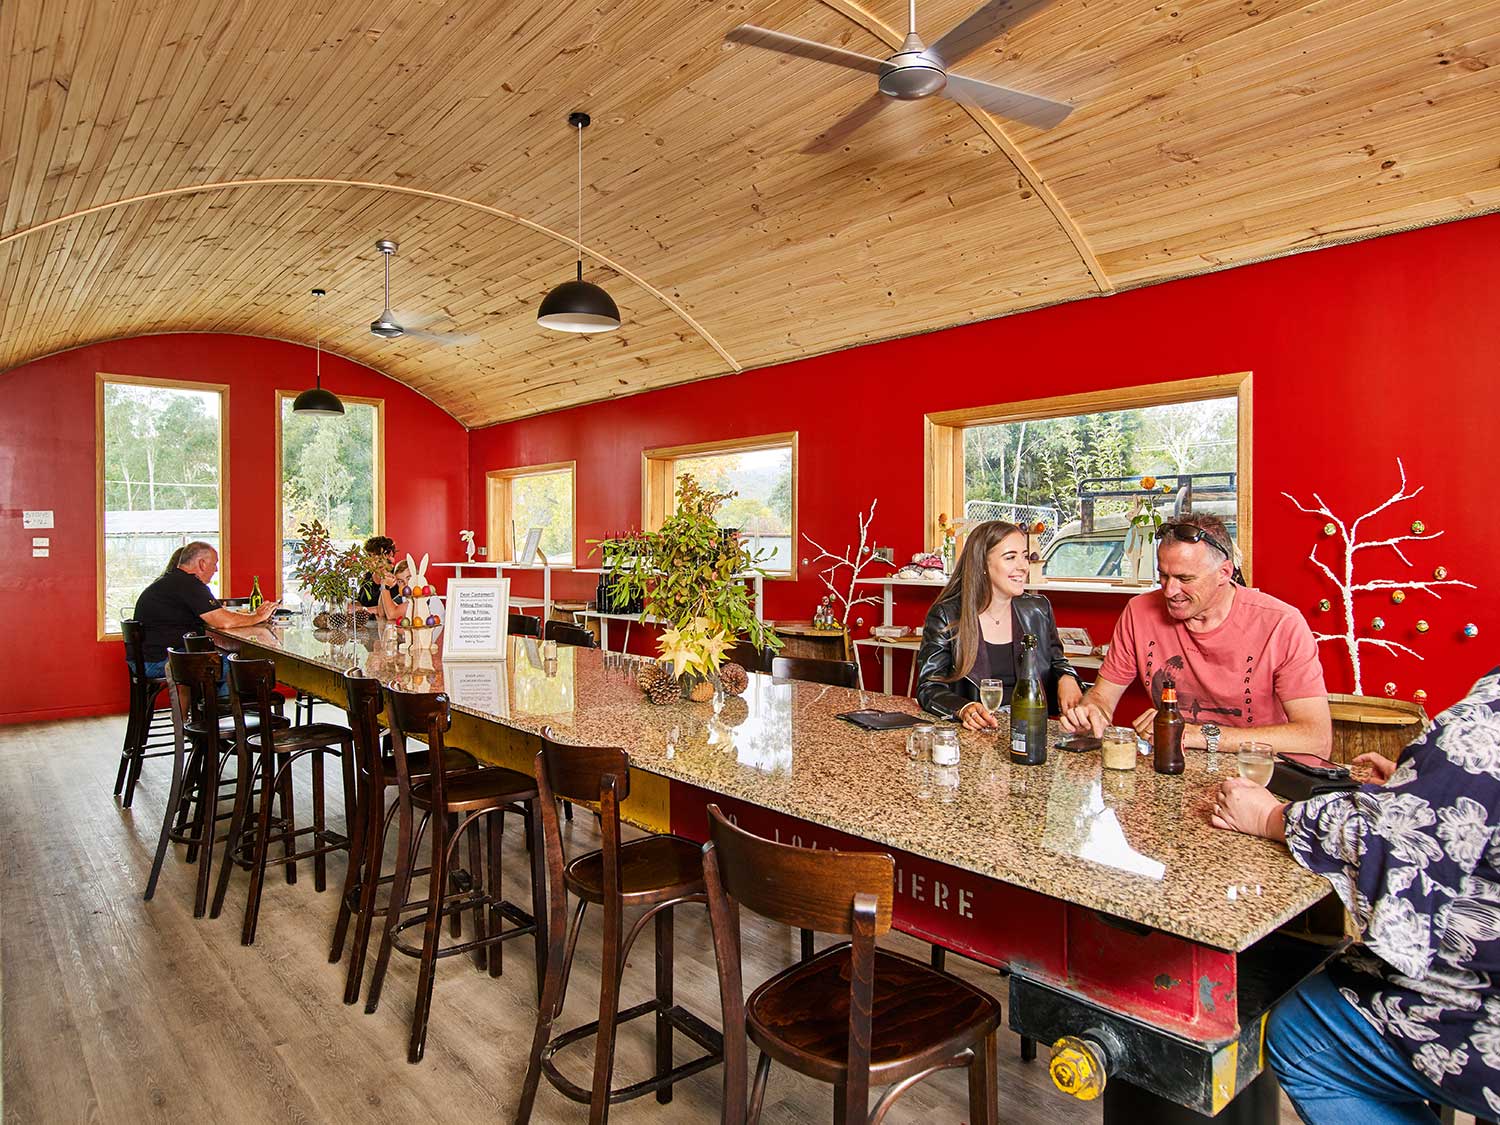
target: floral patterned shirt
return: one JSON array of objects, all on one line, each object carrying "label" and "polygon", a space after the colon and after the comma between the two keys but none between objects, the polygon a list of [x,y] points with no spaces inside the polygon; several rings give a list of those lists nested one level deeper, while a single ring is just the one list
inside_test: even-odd
[{"label": "floral patterned shirt", "polygon": [[1293,857],[1306,868],[1329,879],[1362,932],[1362,943],[1330,966],[1328,973],[1345,998],[1459,1108],[1491,1116],[1500,1111],[1500,994],[1494,985],[1500,966],[1500,668],[1479,680],[1467,697],[1440,715],[1426,735],[1403,750],[1395,773],[1384,786],[1366,785],[1354,791],[1322,795],[1286,806],[1286,840]]}]

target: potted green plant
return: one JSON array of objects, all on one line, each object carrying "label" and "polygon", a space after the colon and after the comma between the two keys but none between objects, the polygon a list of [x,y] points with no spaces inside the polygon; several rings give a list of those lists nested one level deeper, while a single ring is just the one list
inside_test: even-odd
[{"label": "potted green plant", "polygon": [[318,628],[345,628],[359,621],[350,622],[347,608],[352,599],[352,591],[365,572],[373,569],[372,561],[357,543],[340,550],[321,523],[316,519],[298,526],[298,534],[302,541],[294,566],[294,573],[300,585],[321,606],[313,624]]},{"label": "potted green plant", "polygon": [[644,618],[654,618],[667,626],[658,643],[662,661],[670,664],[688,697],[712,697],[713,682],[729,651],[743,634],[759,647],[780,648],[781,640],[757,616],[745,578],[760,573],[764,555],[753,555],[737,536],[725,534],[715,521],[716,510],[736,493],[705,490],[690,473],[678,477],[676,511],[656,530],[596,542],[613,571],[606,610],[640,601]]}]

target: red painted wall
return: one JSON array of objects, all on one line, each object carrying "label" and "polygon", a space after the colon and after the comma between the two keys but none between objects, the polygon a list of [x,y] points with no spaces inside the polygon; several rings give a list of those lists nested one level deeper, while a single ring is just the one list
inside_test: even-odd
[{"label": "red painted wall", "polygon": [[[905,557],[919,547],[923,501],[923,415],[927,412],[1245,370],[1254,371],[1254,561],[1257,585],[1313,613],[1319,597],[1337,597],[1307,559],[1324,521],[1297,513],[1280,493],[1319,494],[1340,514],[1369,510],[1395,490],[1397,454],[1424,493],[1375,523],[1380,537],[1398,534],[1416,517],[1445,534],[1434,543],[1410,546],[1411,571],[1385,549],[1361,553],[1371,576],[1424,578],[1440,563],[1480,588],[1445,593],[1442,601],[1414,592],[1398,607],[1384,593],[1360,595],[1361,627],[1378,613],[1388,624],[1381,637],[1410,645],[1426,660],[1366,650],[1364,688],[1374,695],[1393,680],[1403,698],[1425,687],[1430,711],[1446,704],[1497,662],[1493,640],[1500,635],[1500,520],[1494,519],[1495,370],[1500,351],[1500,216],[1488,216],[806,360],[476,431],[470,435],[472,526],[484,527],[484,473],[490,469],[576,458],[580,540],[639,524],[640,451],[649,447],[798,429],[800,530],[838,549],[857,533],[856,514],[879,497],[875,536]],[[1059,620],[1107,637],[1122,600],[1112,596],[1054,595]],[[767,583],[769,615],[807,619],[821,591],[811,567],[792,581]],[[1351,677],[1342,648],[1324,645],[1329,690],[1350,691]],[[928,601],[917,590],[900,597],[897,621],[919,625]],[[585,593],[592,585],[581,577],[559,581],[560,593]],[[1473,642],[1458,635],[1471,620],[1482,630]],[[1419,617],[1432,623],[1425,637],[1414,632]]]},{"label": "red painted wall", "polygon": [[[96,641],[95,380],[99,372],[229,384],[229,585],[235,596],[248,594],[252,574],[271,580],[276,572],[275,391],[304,389],[313,366],[312,350],[279,341],[220,334],[175,334],[141,337],[78,348],[0,374],[5,423],[0,439],[0,621],[6,637],[0,688],[0,723],[123,710],[126,698],[120,643]],[[450,416],[410,389],[363,365],[324,355],[324,385],[337,393],[386,399],[386,529],[404,547],[448,558],[468,510],[466,430]],[[46,533],[22,530],[22,509],[53,509],[57,525]],[[50,559],[32,559],[29,540],[37,533],[51,538]]]}]

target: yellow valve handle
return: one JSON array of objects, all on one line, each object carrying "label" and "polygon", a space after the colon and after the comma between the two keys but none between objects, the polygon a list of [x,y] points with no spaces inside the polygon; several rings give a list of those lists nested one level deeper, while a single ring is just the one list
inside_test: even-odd
[{"label": "yellow valve handle", "polygon": [[1092,1101],[1099,1097],[1106,1085],[1107,1075],[1105,1062],[1095,1044],[1074,1036],[1064,1036],[1053,1043],[1049,1067],[1049,1072],[1055,1086],[1063,1093],[1082,1101]]}]

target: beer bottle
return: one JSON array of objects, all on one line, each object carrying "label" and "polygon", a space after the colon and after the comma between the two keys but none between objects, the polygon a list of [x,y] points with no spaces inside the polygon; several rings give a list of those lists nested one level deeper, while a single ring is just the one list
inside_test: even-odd
[{"label": "beer bottle", "polygon": [[263,603],[264,599],[258,583],[258,575],[253,576],[252,589],[249,598],[249,607],[252,612],[258,610]]},{"label": "beer bottle", "polygon": [[1025,634],[1022,639],[1018,678],[1012,695],[1010,708],[1011,760],[1013,764],[1032,765],[1045,763],[1047,756],[1047,698],[1041,680],[1038,666],[1037,637],[1032,634]]},{"label": "beer bottle", "polygon": [[1157,710],[1153,725],[1154,765],[1156,772],[1166,774],[1180,774],[1184,771],[1185,763],[1182,747],[1184,720],[1178,707],[1175,684],[1169,680],[1164,686],[1161,695],[1161,704]]}]

